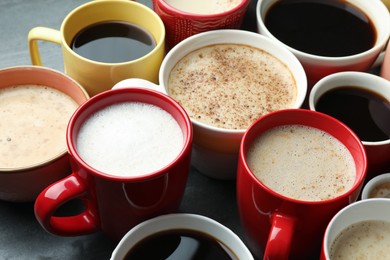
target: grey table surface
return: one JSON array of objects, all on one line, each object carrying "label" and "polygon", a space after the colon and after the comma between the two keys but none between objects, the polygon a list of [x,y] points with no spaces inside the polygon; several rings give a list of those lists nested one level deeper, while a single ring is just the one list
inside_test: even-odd
[{"label": "grey table surface", "polygon": [[[33,210],[33,202],[27,203],[20,203],[0,201],[0,259],[42,259],[109,259],[113,250],[117,244],[100,232],[90,235],[74,237],[61,237],[50,234],[41,228],[35,217]],[[88,1],[79,0],[0,0],[0,68],[31,64],[27,43],[27,36],[30,29],[36,26],[44,26],[59,29],[63,19],[74,8]],[[201,174],[196,169],[191,168],[183,200],[179,212],[193,213],[207,216],[221,223],[231,229],[245,242],[237,211],[235,181],[224,181],[211,179]],[[63,71],[63,63],[60,46],[52,43],[42,42],[40,46],[44,66]],[[253,30],[255,23],[254,9],[256,0],[252,1],[243,25],[243,29]],[[151,0],[139,0],[137,1],[151,7]]]}]

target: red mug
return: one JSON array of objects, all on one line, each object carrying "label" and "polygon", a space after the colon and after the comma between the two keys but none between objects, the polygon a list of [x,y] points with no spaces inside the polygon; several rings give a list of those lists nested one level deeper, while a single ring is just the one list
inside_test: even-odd
[{"label": "red mug", "polygon": [[[237,199],[241,222],[248,240],[248,244],[254,255],[268,259],[318,259],[320,253],[322,238],[327,225],[333,216],[341,209],[357,199],[366,175],[367,160],[364,148],[358,137],[345,125],[332,117],[318,112],[301,109],[287,109],[270,113],[260,118],[249,127],[243,137],[240,148],[237,175]],[[350,152],[356,167],[356,176],[351,188],[345,192],[333,198],[316,201],[309,201],[296,199],[282,195],[268,187],[256,177],[248,165],[247,156],[249,148],[256,138],[271,128],[285,125],[302,125],[316,128],[325,132],[339,140]]]},{"label": "red mug", "polygon": [[[239,29],[244,19],[245,14],[250,4],[250,0],[242,0],[235,6],[227,10],[223,10],[220,12],[215,12],[207,13],[204,7],[206,2],[212,3],[214,1],[191,1],[192,7],[188,1],[185,4],[186,10],[180,7],[176,7],[167,0],[152,0],[153,8],[155,12],[159,15],[165,25],[166,33],[166,49],[169,50],[178,43],[190,36],[203,32],[219,29]],[[192,11],[200,8],[202,12]],[[179,3],[183,1],[175,1]]]},{"label": "red mug", "polygon": [[[183,196],[187,180],[190,163],[192,138],[193,134],[189,117],[183,108],[171,98],[156,91],[137,88],[127,88],[123,89],[109,90],[95,96],[83,104],[73,115],[69,122],[66,137],[73,171],[71,175],[51,185],[41,192],[35,201],[35,215],[44,229],[53,234],[64,236],[73,236],[91,233],[100,230],[111,238],[118,240],[135,225],[145,220],[162,214],[171,213],[177,210]],[[77,144],[80,128],[89,117],[102,109],[123,102],[136,102],[154,105],[169,113],[179,125],[183,135],[182,148],[174,159],[161,168],[142,175],[133,175],[119,176],[97,170],[85,162],[78,149]],[[70,216],[59,216],[55,213],[62,205],[75,199],[79,199],[83,204],[83,212]]]}]

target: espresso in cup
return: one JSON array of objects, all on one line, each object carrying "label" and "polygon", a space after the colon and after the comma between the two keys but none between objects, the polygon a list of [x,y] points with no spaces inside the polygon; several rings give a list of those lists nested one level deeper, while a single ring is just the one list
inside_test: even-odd
[{"label": "espresso in cup", "polygon": [[284,196],[298,200],[311,201],[319,201],[328,200],[338,196],[351,189],[355,181],[356,170],[354,161],[352,156],[348,150],[340,141],[329,134],[316,128],[300,125],[286,125],[273,128],[256,138],[250,148],[247,155],[247,163],[256,177],[269,188]]},{"label": "espresso in cup", "polygon": [[88,59],[101,62],[110,63],[115,63],[126,62],[143,57],[154,49],[156,45],[152,35],[145,29],[135,24],[124,21],[105,21],[93,24],[81,30],[73,39],[70,46],[76,53]]},{"label": "espresso in cup", "polygon": [[0,126],[0,168],[19,168],[36,165],[48,161],[62,153],[66,150],[66,141],[65,134],[68,121],[74,111],[77,109],[78,105],[75,100],[63,92],[51,87],[40,85],[17,85],[0,89],[0,116],[3,122]]},{"label": "espresso in cup", "polygon": [[297,87],[294,77],[288,67],[276,57],[265,51],[252,46],[241,44],[212,44],[192,51],[177,62],[170,72],[168,82],[168,93],[186,109],[190,117],[211,126],[227,129],[245,129],[255,120],[266,113],[293,106],[297,98]]},{"label": "espresso in cup", "polygon": [[374,46],[376,39],[376,30],[370,18],[361,10],[350,2],[342,0],[312,0],[296,1],[280,0],[273,4],[268,10],[264,20],[265,25],[274,36],[287,45],[297,50],[307,53],[320,56],[335,57],[354,55],[368,50]]},{"label": "espresso in cup", "polygon": [[182,149],[184,144],[184,138],[180,126],[170,113],[154,105],[138,102],[124,102],[106,107],[94,113],[82,124],[77,137],[77,148],[78,152],[85,162],[96,169],[111,175],[120,176],[140,176],[149,174],[158,170],[169,164],[178,156]]},{"label": "espresso in cup", "polygon": [[185,12],[199,14],[216,14],[224,12],[234,8],[240,4],[243,0],[203,0],[193,1],[173,0],[166,0],[164,1],[173,7]]}]

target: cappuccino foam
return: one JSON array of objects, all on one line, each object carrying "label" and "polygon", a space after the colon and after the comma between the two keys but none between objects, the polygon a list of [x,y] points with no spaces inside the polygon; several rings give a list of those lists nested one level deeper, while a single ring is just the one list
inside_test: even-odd
[{"label": "cappuccino foam", "polygon": [[31,166],[47,161],[61,154],[66,152],[66,130],[68,122],[73,112],[77,109],[78,105],[73,99],[64,93],[56,89],[50,87],[37,85],[19,85],[0,89],[0,168],[15,168]]},{"label": "cappuccino foam", "polygon": [[82,159],[92,167],[107,174],[118,176],[136,176],[145,175],[158,170],[164,167],[173,161],[179,154],[182,149],[184,143],[183,134],[179,125],[173,117],[167,112],[159,107],[148,104],[136,102],[125,102],[106,107],[94,113],[82,124],[77,137],[77,150]]},{"label": "cappuccino foam", "polygon": [[251,123],[264,114],[285,108],[292,107],[296,99],[297,91],[295,80],[291,72],[284,63],[269,53],[251,46],[238,44],[217,44],[204,47],[189,53],[178,62],[171,71],[168,80],[168,93],[186,109],[190,117],[206,124],[227,129],[246,129]]},{"label": "cappuccino foam", "polygon": [[238,6],[243,0],[195,0],[197,1],[189,0],[165,0],[165,2],[175,8],[189,13],[200,14],[215,14],[225,12]]},{"label": "cappuccino foam", "polygon": [[370,198],[390,198],[390,182],[387,182],[379,184],[372,189],[368,196]]},{"label": "cappuccino foam", "polygon": [[300,125],[287,125],[273,128],[256,138],[250,147],[247,156],[247,162],[249,167],[257,178],[268,187],[278,193],[294,199],[306,201],[318,201],[327,200],[338,196],[351,189],[354,183],[356,174],[354,161],[352,156],[346,147],[338,140],[329,134],[316,128]]},{"label": "cappuccino foam", "polygon": [[368,259],[366,260],[375,259],[390,259],[390,222],[371,220],[369,221],[363,221],[352,225],[343,230],[337,237],[333,243],[330,250],[330,258],[332,259]]}]

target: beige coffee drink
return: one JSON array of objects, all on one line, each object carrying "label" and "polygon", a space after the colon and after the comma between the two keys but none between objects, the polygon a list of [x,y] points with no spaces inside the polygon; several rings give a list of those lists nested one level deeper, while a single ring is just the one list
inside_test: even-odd
[{"label": "beige coffee drink", "polygon": [[0,89],[0,115],[1,119],[0,130],[0,168],[20,168],[35,165],[51,159],[56,156],[66,151],[66,129],[68,121],[78,105],[72,98],[60,91],[51,87],[35,85],[20,85]]},{"label": "beige coffee drink", "polygon": [[370,198],[390,198],[390,182],[386,182],[379,184],[374,187],[370,192],[368,196]]},{"label": "beige coffee drink", "polygon": [[240,44],[216,44],[203,47],[188,54],[179,61],[170,72],[168,83],[168,93],[186,109],[190,117],[206,124],[225,129],[246,129],[254,120],[267,113],[278,110],[292,107],[297,97],[297,88],[295,80],[291,72],[285,64],[268,52],[251,46]]},{"label": "beige coffee drink", "polygon": [[341,142],[329,134],[316,128],[300,125],[286,125],[276,127],[269,130],[255,139],[250,148],[247,155],[247,162],[249,167],[257,178],[268,187],[274,191],[284,196],[299,200],[308,201],[321,201],[330,199],[338,196],[346,192],[352,188],[355,180],[355,164],[352,155]]},{"label": "beige coffee drink", "polygon": [[330,259],[349,259],[389,259],[390,255],[390,222],[387,221],[372,220],[368,221],[364,221],[353,224],[342,231],[333,242],[330,251]]},{"label": "beige coffee drink", "polygon": [[177,9],[187,12],[197,14],[215,14],[225,12],[234,8],[240,4],[243,0],[195,0],[197,1],[189,0],[165,0],[168,4]]}]

